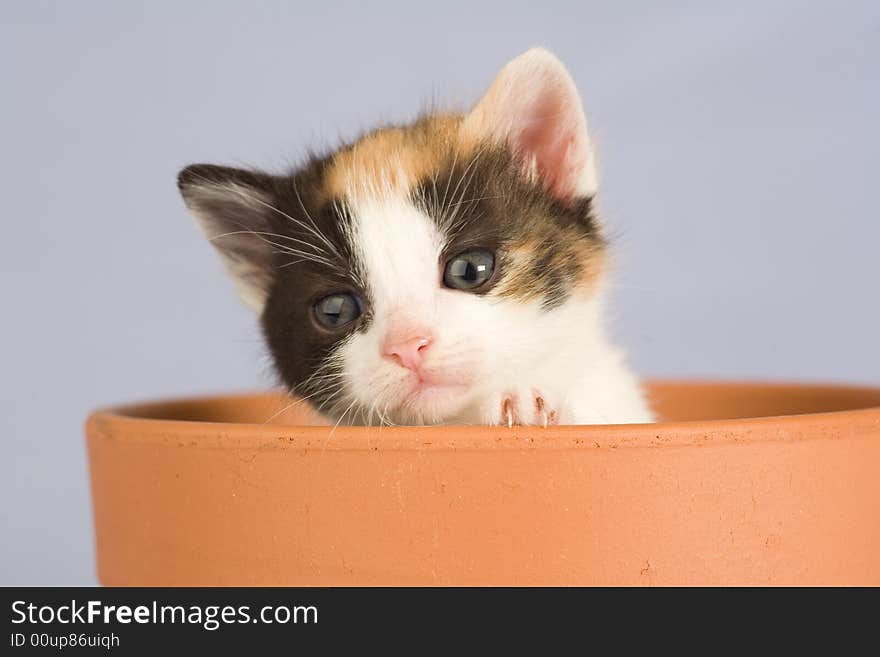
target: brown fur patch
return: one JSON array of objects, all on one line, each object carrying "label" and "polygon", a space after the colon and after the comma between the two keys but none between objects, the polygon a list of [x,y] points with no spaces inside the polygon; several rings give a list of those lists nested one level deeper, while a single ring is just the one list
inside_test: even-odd
[{"label": "brown fur patch", "polygon": [[539,300],[547,309],[563,303],[572,294],[592,290],[604,270],[604,254],[605,244],[597,218],[593,214],[591,199],[586,198],[564,203],[549,193],[538,180],[524,172],[522,163],[505,148],[489,142],[472,149],[469,156],[445,153],[445,160],[432,165],[439,174],[425,180],[414,190],[413,195],[447,238],[445,258],[449,258],[469,248],[489,248],[496,254],[497,274],[491,284],[473,292],[524,301]]}]

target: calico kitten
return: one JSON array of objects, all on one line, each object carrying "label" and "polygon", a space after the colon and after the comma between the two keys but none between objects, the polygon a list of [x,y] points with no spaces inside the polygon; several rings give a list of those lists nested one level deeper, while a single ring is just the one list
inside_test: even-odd
[{"label": "calico kitten", "polygon": [[282,176],[210,165],[190,165],[179,174],[179,189],[202,230],[219,251],[243,300],[260,315],[266,340],[283,383],[333,420],[349,424],[567,424],[649,422],[652,418],[637,381],[603,331],[603,282],[608,248],[594,206],[597,182],[594,152],[579,96],[570,75],[553,54],[534,48],[508,63],[476,106],[466,114],[430,114],[409,125],[380,129]]}]

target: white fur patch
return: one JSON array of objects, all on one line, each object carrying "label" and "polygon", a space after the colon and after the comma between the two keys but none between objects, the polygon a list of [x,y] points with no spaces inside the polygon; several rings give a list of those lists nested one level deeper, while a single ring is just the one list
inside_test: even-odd
[{"label": "white fur patch", "polygon": [[[472,294],[442,287],[440,258],[443,239],[432,220],[401,195],[362,199],[350,206],[357,256],[367,276],[374,320],[368,330],[348,338],[336,354],[343,364],[347,387],[362,412],[359,417],[370,423],[424,424],[441,423],[492,424],[501,423],[500,399],[509,392],[538,390],[559,403],[558,418],[561,423],[642,422],[652,419],[634,378],[615,349],[606,341],[601,323],[602,298],[573,298],[551,312],[541,308],[540,301],[527,303]],[[402,324],[431,332],[433,341],[425,356],[424,370],[441,384],[414,396],[416,375],[382,354],[382,345],[387,333]]]}]

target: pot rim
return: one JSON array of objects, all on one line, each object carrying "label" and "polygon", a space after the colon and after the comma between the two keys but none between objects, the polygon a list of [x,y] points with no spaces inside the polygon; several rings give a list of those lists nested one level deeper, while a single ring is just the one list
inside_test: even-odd
[{"label": "pot rim", "polygon": [[149,417],[142,417],[189,404],[219,403],[286,394],[281,391],[184,397],[115,406],[95,411],[86,419],[87,434],[130,442],[163,444],[204,448],[272,448],[314,451],[337,450],[362,451],[545,449],[582,449],[685,446],[698,447],[714,444],[776,441],[795,442],[877,431],[880,420],[880,387],[861,385],[691,379],[670,379],[649,382],[669,389],[698,386],[721,390],[765,388],[791,391],[793,387],[808,392],[833,391],[867,397],[871,405],[833,411],[723,419],[663,421],[649,424],[576,425],[542,427],[528,426],[502,427],[459,425],[362,427],[225,422]]}]

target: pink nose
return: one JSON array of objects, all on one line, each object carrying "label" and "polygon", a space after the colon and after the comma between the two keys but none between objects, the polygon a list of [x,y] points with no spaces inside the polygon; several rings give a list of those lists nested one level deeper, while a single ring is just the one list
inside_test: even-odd
[{"label": "pink nose", "polygon": [[426,351],[431,342],[431,338],[424,336],[418,336],[401,340],[386,340],[383,350],[385,356],[395,361],[403,367],[413,370],[417,370],[421,365]]}]

